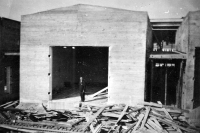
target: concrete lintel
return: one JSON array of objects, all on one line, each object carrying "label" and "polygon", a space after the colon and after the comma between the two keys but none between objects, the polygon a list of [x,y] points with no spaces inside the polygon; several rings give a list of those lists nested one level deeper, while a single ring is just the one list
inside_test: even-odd
[{"label": "concrete lintel", "polygon": [[150,57],[150,59],[186,59],[186,55],[182,54],[151,54]]}]

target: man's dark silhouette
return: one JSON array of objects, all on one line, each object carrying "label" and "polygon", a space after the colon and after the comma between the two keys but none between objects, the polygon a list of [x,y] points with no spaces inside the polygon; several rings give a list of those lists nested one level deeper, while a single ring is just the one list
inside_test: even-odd
[{"label": "man's dark silhouette", "polygon": [[86,88],[85,83],[82,77],[80,77],[79,87],[81,99],[81,102],[84,102],[85,100],[85,94]]}]

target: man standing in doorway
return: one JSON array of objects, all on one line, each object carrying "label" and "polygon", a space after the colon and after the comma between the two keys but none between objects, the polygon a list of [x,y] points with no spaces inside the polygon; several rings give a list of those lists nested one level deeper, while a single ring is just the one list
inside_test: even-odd
[{"label": "man standing in doorway", "polygon": [[81,78],[80,76],[79,88],[80,92],[81,102],[84,102],[85,100],[85,94],[86,88],[85,83],[82,76]]}]

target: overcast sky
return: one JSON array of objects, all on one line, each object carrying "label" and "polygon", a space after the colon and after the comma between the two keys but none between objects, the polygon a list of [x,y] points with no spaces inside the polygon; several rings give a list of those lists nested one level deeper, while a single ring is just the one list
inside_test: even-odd
[{"label": "overcast sky", "polygon": [[86,4],[102,6],[118,8],[123,9],[125,9],[137,11],[147,11],[149,15],[150,19],[172,18],[178,18],[185,17],[185,16],[189,11],[193,11],[200,10],[200,0],[0,0],[0,17],[4,17],[20,21],[21,19],[21,15],[30,14],[38,12],[56,8],[69,6],[77,4]]}]

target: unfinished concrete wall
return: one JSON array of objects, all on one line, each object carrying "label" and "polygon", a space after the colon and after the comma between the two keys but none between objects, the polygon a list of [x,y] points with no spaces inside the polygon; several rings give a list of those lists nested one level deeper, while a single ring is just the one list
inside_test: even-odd
[{"label": "unfinished concrete wall", "polygon": [[104,46],[109,47],[109,62],[108,87],[109,103],[121,103],[134,104],[144,100],[145,80],[146,54],[146,47],[150,48],[151,42],[148,38],[151,38],[151,30],[147,32],[149,25],[147,12],[138,12],[102,7],[83,5],[76,5],[70,7],[62,8],[34,14],[22,16],[21,45],[20,67],[21,71],[20,84],[20,98],[21,102],[40,102],[44,100],[49,100],[48,92],[51,92],[50,81],[48,74],[50,72],[49,65],[49,46]]},{"label": "unfinished concrete wall", "polygon": [[187,54],[187,58],[186,63],[185,72],[183,76],[183,81],[182,108],[187,109],[191,109],[193,108],[194,94],[194,75],[195,71],[194,68],[195,62],[194,64],[195,58],[195,47],[200,47],[200,11],[195,11],[197,12],[189,12],[183,21],[176,34],[176,50],[183,52]]}]

